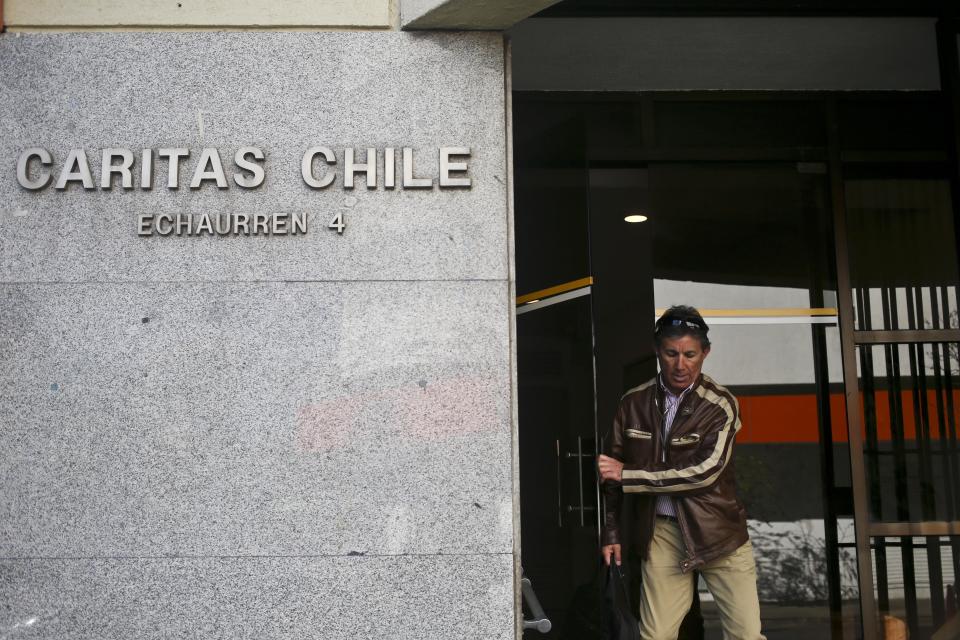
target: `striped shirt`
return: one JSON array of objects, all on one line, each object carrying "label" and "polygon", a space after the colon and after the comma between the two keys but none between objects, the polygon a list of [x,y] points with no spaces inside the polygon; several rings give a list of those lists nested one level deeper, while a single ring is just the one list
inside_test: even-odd
[{"label": "striped shirt", "polygon": [[[658,376],[658,382],[663,390],[665,401],[663,441],[662,452],[662,460],[666,462],[666,451],[671,429],[681,402],[694,385],[696,381],[686,388],[678,395],[673,394],[667,386],[663,384],[662,377]],[[656,514],[676,518],[675,499],[668,495],[657,496],[656,505]]]}]

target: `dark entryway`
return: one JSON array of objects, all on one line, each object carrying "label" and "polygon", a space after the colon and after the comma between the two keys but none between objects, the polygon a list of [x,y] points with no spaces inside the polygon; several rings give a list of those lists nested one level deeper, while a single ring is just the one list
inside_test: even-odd
[{"label": "dark entryway", "polygon": [[[563,624],[576,589],[591,578],[597,565],[599,502],[593,461],[621,393],[656,373],[648,336],[657,309],[681,302],[703,308],[715,346],[705,370],[739,397],[744,424],[737,446],[737,475],[757,548],[765,629],[776,638],[859,637],[879,622],[860,618],[862,587],[870,585],[868,609],[901,621],[917,637],[926,637],[946,621],[945,591],[958,572],[960,494],[953,476],[960,471],[957,443],[957,276],[952,157],[945,128],[947,106],[941,93],[524,93],[514,94],[515,204],[516,211],[522,563],[556,628],[551,637],[563,637]],[[707,637],[719,637],[709,598],[705,598]]]}]

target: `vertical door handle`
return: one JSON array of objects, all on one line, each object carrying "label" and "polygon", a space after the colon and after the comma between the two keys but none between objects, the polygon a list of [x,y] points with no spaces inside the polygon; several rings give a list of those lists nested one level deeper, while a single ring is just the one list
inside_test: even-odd
[{"label": "vertical door handle", "polygon": [[555,442],[557,487],[557,508],[558,528],[562,528],[562,501],[562,475],[560,449],[560,442],[558,438]]},{"label": "vertical door handle", "polygon": [[566,510],[568,512],[579,511],[580,527],[586,526],[585,512],[595,510],[595,506],[585,505],[583,474],[583,459],[593,459],[592,455],[583,453],[583,440],[582,436],[577,436],[577,452],[565,452],[565,459],[576,459],[579,496],[579,506],[567,505]]}]

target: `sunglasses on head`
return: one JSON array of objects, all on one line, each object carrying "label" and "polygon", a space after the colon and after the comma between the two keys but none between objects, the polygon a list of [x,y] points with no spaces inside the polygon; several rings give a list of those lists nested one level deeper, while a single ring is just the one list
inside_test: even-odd
[{"label": "sunglasses on head", "polygon": [[656,323],[656,333],[666,327],[677,326],[685,327],[697,331],[701,331],[705,333],[709,330],[705,322],[700,318],[693,316],[676,316],[670,315],[659,318]]}]

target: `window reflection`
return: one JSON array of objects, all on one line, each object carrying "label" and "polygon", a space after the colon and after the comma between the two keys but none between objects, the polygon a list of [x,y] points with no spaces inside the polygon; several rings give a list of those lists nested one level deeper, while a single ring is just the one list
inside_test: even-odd
[{"label": "window reflection", "polygon": [[941,179],[863,178],[847,180],[845,186],[851,281],[853,286],[857,328],[863,330],[956,328],[957,324],[957,295],[958,273],[952,208],[948,180]]}]

